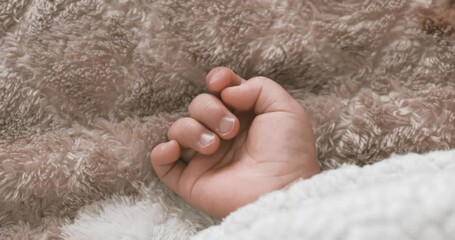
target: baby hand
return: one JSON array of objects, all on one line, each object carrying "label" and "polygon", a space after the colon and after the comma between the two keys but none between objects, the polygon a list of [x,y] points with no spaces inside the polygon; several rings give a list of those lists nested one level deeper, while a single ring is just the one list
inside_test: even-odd
[{"label": "baby hand", "polygon": [[263,194],[280,189],[300,178],[308,178],[320,172],[316,154],[315,142],[309,118],[303,109],[280,85],[269,79],[262,77],[256,77],[246,81],[229,69],[220,67],[213,69],[207,76],[206,85],[212,94],[201,94],[192,100],[188,110],[189,117],[179,119],[168,129],[168,142],[157,145],[151,152],[152,165],[161,181],[192,205],[215,217],[223,217],[240,207],[254,201]]}]

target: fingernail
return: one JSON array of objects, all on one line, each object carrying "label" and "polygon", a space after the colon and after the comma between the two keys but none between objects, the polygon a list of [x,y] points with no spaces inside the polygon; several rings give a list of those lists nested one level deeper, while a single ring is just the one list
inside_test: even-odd
[{"label": "fingernail", "polygon": [[233,129],[234,128],[235,118],[231,117],[223,117],[220,122],[219,125],[218,131],[221,135],[225,135],[230,133]]},{"label": "fingernail", "polygon": [[200,138],[200,145],[203,147],[205,147],[209,145],[214,142],[215,138],[215,134],[211,133],[203,133]]}]

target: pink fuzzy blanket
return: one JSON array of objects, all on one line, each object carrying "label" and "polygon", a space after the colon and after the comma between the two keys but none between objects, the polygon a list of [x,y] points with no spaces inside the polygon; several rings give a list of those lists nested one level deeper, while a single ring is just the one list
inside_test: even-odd
[{"label": "pink fuzzy blanket", "polygon": [[176,212],[184,213],[189,207],[176,200],[175,196],[158,183],[149,161],[149,152],[154,145],[164,140],[167,126],[183,114],[191,98],[204,91],[204,75],[215,66],[230,67],[245,78],[262,75],[280,82],[312,115],[320,162],[324,169],[334,169],[345,163],[364,165],[379,161],[393,153],[422,152],[455,148],[455,2],[447,0],[336,1],[258,0],[249,1],[229,0],[204,1],[152,0],[2,0],[0,4],[0,238],[61,238],[60,226],[71,222],[81,207],[116,195],[141,197],[143,188],[153,186],[157,200]]}]

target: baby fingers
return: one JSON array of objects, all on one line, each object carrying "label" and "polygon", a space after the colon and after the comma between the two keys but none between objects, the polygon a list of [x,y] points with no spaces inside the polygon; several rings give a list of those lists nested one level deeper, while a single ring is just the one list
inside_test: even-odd
[{"label": "baby fingers", "polygon": [[196,120],[192,118],[186,117],[178,120],[172,124],[168,131],[168,139],[177,141],[183,148],[189,148],[194,150],[202,154],[207,155],[213,154],[218,148],[220,144],[220,140],[218,136]]},{"label": "baby fingers", "polygon": [[218,135],[221,138],[226,140],[234,138],[237,134],[239,130],[240,124],[238,118],[226,108],[226,106],[222,103],[220,99],[210,94],[199,94],[190,104],[188,110],[189,116],[202,124]]}]

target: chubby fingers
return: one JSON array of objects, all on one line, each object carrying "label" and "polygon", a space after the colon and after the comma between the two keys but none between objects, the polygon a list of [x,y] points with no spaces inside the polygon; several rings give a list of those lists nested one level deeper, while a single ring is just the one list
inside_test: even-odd
[{"label": "chubby fingers", "polygon": [[178,185],[181,175],[185,168],[185,163],[179,160],[181,152],[181,148],[178,142],[174,140],[170,140],[170,141],[159,144],[152,149],[151,156],[152,166],[154,169],[159,179],[160,179],[168,186],[174,191],[178,191]]},{"label": "chubby fingers", "polygon": [[254,111],[257,115],[266,113],[277,112],[283,112],[294,113],[300,115],[304,115],[306,114],[301,106],[291,97],[287,91],[274,81],[264,77],[255,77],[238,86],[233,86],[225,88],[221,93],[221,97],[222,101],[235,110],[240,111]]},{"label": "chubby fingers", "polygon": [[220,99],[210,94],[199,94],[190,104],[188,110],[189,116],[199,122],[218,135],[221,139],[230,139],[234,138],[237,134],[240,126],[239,119],[231,112],[227,108]]},{"label": "chubby fingers", "polygon": [[255,77],[247,81],[242,78],[228,68],[222,67],[218,67],[211,70],[206,77],[206,87],[213,93],[220,97],[222,102],[237,111],[248,111],[252,110],[257,114],[261,114],[270,112],[281,111],[296,113],[302,113],[303,110],[299,104],[290,96],[288,92],[277,83],[265,77]]},{"label": "chubby fingers", "polygon": [[159,144],[152,149],[151,156],[152,166],[160,179],[175,192],[180,194],[181,193],[178,187],[180,184],[180,179],[183,173],[188,166],[184,161],[179,161],[184,158],[184,152],[193,150],[201,154],[206,155],[212,154],[218,150],[220,143],[220,138],[214,133],[198,121],[190,117],[186,117],[178,120],[172,124],[168,131],[168,138],[171,141]]},{"label": "chubby fingers", "polygon": [[168,131],[168,139],[177,141],[181,147],[185,148],[189,148],[194,150],[200,153],[205,155],[209,155],[215,152],[218,148],[220,144],[220,140],[218,136],[213,132],[205,127],[205,126],[195,119],[190,117],[185,117],[178,120],[172,124]]}]

